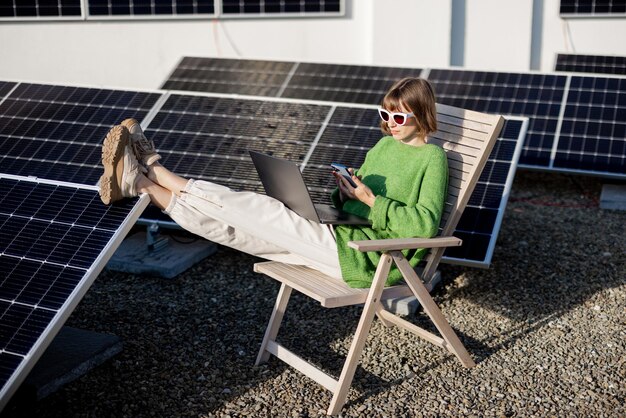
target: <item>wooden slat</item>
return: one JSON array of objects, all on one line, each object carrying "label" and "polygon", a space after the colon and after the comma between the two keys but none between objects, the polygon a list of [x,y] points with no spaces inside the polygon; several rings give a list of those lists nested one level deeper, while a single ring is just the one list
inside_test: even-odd
[{"label": "wooden slat", "polygon": [[461,189],[465,183],[467,183],[468,182],[457,178],[451,177],[450,179],[449,177],[448,187],[456,188]]},{"label": "wooden slat", "polygon": [[465,162],[464,156],[468,156],[474,159],[481,154],[481,150],[478,148],[468,146],[464,144],[460,144],[452,143],[440,139],[436,137],[429,137],[428,142],[438,145],[442,148],[447,152],[453,152],[459,154],[459,157],[456,158]]},{"label": "wooden slat", "polygon": [[[297,290],[318,301],[322,306],[330,308],[351,305],[364,302],[367,297],[368,289],[359,289],[351,288],[344,282],[325,275],[317,271],[304,266],[287,265],[279,262],[268,261],[254,264],[254,272],[265,274]],[[403,285],[385,287],[382,299],[388,299],[408,296],[412,294],[409,288]]]},{"label": "wooden slat", "polygon": [[498,122],[499,115],[492,115],[484,113],[438,103],[436,105],[438,117],[443,119],[447,117],[455,118],[464,120],[464,124],[466,123],[477,122],[484,125],[490,125],[495,126]]},{"label": "wooden slat", "polygon": [[459,246],[462,244],[462,240],[453,236],[449,236],[447,237],[423,238],[409,238],[387,239],[376,240],[354,241],[348,242],[348,246],[362,252],[375,251],[385,251],[422,248],[433,248]]},{"label": "wooden slat", "polygon": [[448,172],[449,178],[451,178],[458,179],[466,181],[470,179],[470,173],[465,172],[458,170],[449,168],[449,174]]},{"label": "wooden slat", "polygon": [[300,266],[274,262],[263,262],[254,264],[254,271],[265,274],[277,280],[318,301],[323,306],[329,308],[363,303],[367,296],[368,289],[357,289],[351,288],[342,280],[333,278],[322,273],[304,266]]},{"label": "wooden slat", "polygon": [[485,120],[478,119],[474,120],[466,119],[461,119],[454,116],[443,114],[438,112],[437,117],[438,123],[440,123],[459,126],[469,130],[475,131],[479,135],[483,135],[491,131],[493,127],[493,123],[489,119]]},{"label": "wooden slat", "polygon": [[458,198],[461,192],[461,190],[453,184],[448,186],[448,194],[447,198],[451,203],[456,202],[454,198]]},{"label": "wooden slat", "polygon": [[275,341],[270,341],[267,347],[267,351],[274,355],[321,385],[332,392],[334,392],[338,383],[337,380],[286,348]]},{"label": "wooden slat", "polygon": [[411,323],[383,309],[382,309],[377,312],[383,319],[420,337],[433,344],[443,348],[449,351],[449,347],[444,339]]},{"label": "wooden slat", "polygon": [[444,123],[438,123],[438,128],[436,132],[431,135],[434,136],[457,143],[463,143],[476,148],[480,148],[487,138],[487,134],[483,132],[480,132],[465,128],[461,126],[457,126]]},{"label": "wooden slat", "polygon": [[464,164],[462,161],[454,159],[452,154],[451,156],[450,153],[447,153],[448,161],[448,167],[449,171],[455,171],[459,172],[468,173],[470,168],[469,164]]}]

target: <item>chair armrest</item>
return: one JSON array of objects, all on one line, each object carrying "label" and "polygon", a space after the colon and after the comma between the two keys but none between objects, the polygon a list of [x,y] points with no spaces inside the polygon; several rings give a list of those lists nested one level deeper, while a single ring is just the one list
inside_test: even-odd
[{"label": "chair armrest", "polygon": [[421,238],[408,238],[390,239],[374,240],[352,241],[348,242],[348,246],[362,252],[377,251],[385,251],[422,248],[435,248],[444,247],[461,246],[462,240],[453,236],[447,237]]}]

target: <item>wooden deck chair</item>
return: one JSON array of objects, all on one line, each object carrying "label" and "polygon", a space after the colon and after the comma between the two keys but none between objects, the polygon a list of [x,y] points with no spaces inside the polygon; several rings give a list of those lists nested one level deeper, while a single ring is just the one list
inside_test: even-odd
[{"label": "wooden deck chair", "polygon": [[[441,146],[447,153],[449,169],[449,182],[447,198],[439,235],[430,239],[416,238],[357,241],[350,242],[349,246],[359,251],[377,251],[383,253],[369,289],[354,289],[347,286],[343,281],[330,277],[310,268],[276,262],[261,262],[254,265],[254,272],[262,273],[282,283],[256,362],[257,365],[267,361],[272,354],[311,378],[332,392],[333,396],[327,413],[332,416],[342,410],[365,342],[375,315],[387,326],[396,325],[454,354],[465,367],[474,367],[474,362],[430,295],[424,283],[428,283],[434,275],[446,247],[462,245],[462,241],[452,235],[502,127],[504,120],[501,116],[489,115],[437,104],[438,131],[429,137],[428,142]],[[320,302],[322,306],[330,308],[364,303],[363,311],[339,379],[333,377],[292,352],[276,341],[277,335],[293,288]],[[441,337],[423,329],[385,310],[380,300],[411,295],[415,296],[440,333]],[[430,254],[425,258],[426,264],[420,277],[403,256],[401,249],[431,248]],[[392,263],[396,264],[403,276],[406,284],[383,288]]]}]

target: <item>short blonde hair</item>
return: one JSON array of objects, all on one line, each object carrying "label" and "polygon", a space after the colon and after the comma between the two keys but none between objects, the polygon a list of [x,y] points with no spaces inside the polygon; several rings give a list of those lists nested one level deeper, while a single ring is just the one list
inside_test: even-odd
[{"label": "short blonde hair", "polygon": [[[402,108],[414,114],[418,127],[419,134],[425,136],[437,130],[436,108],[436,104],[434,91],[431,85],[427,80],[416,77],[407,77],[398,81],[391,87],[382,100],[381,106],[390,111],[397,111]],[[384,134],[389,135],[391,134],[386,122],[381,121],[380,126]]]}]

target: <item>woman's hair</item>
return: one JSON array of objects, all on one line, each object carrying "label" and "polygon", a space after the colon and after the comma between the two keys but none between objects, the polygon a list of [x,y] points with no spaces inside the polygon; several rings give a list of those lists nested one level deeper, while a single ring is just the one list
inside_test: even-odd
[{"label": "woman's hair", "polygon": [[[407,77],[398,81],[391,87],[382,100],[381,106],[390,111],[398,111],[402,108],[414,114],[418,127],[419,134],[425,136],[437,130],[436,107],[435,97],[433,89],[429,82],[424,79],[415,77]],[[391,133],[386,122],[381,121],[380,126],[382,131],[387,135]]]}]

